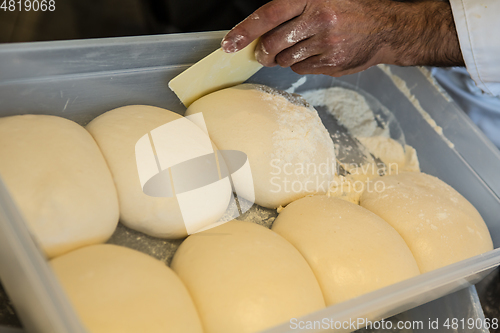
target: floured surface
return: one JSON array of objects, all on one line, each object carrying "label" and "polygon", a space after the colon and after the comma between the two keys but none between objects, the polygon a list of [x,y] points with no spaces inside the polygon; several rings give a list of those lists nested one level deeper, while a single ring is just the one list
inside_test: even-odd
[{"label": "floured surface", "polygon": [[[394,115],[377,100],[372,96],[362,91],[337,86],[333,87],[303,91],[302,96],[312,105],[317,108],[323,122],[328,129],[335,145],[336,154],[341,169],[332,182],[328,195],[358,204],[361,194],[370,186],[370,182],[383,175],[396,174],[403,171],[420,171],[419,163],[415,149],[405,143],[404,135]],[[293,92],[306,81],[299,81],[289,89]]]},{"label": "floured surface", "polygon": [[[108,241],[108,244],[122,245],[149,255],[163,262],[169,266],[174,255],[180,245],[184,239],[165,239],[153,237],[129,228],[121,223],[119,223],[114,233]],[[254,204],[247,212],[237,218],[237,220],[251,222],[265,227],[270,229],[278,214],[276,209],[265,208]]]},{"label": "floured surface", "polygon": [[[329,145],[326,132],[322,128],[321,124],[316,111],[312,108],[299,96],[295,96],[290,94],[282,93],[265,86],[255,86],[256,89],[265,93],[260,95],[263,100],[273,104],[277,123],[277,128],[273,133],[272,139],[274,150],[272,157],[280,160],[279,165],[282,166],[288,162],[294,162],[298,161],[308,163],[314,162],[311,158],[316,152],[318,143],[325,146]],[[297,107],[290,110],[290,103]],[[300,139],[305,137],[305,141]]]},{"label": "floured surface", "polygon": [[258,224],[267,228],[271,228],[274,221],[278,215],[278,212],[274,209],[265,208],[257,205],[254,205],[251,209],[244,214],[237,218],[237,220],[250,222]]},{"label": "floured surface", "polygon": [[332,87],[330,88],[303,92],[302,95],[308,102],[314,106],[326,106],[329,113],[338,119],[339,123],[346,127],[352,135],[358,137],[379,136],[390,137],[389,129],[382,123],[380,127],[377,123],[375,115],[363,96],[357,92],[352,90],[339,87]]},{"label": "floured surface", "polygon": [[107,244],[123,245],[146,254],[163,262],[167,265],[170,265],[171,260],[175,252],[184,239],[165,239],[153,237],[129,228],[121,223],[119,223],[112,237],[108,240]]},{"label": "floured surface", "polygon": [[338,86],[309,90],[302,92],[304,98],[317,109],[324,124],[329,131],[335,146],[337,159],[342,163],[353,164],[380,163],[370,150],[361,143],[357,138],[376,137],[392,138],[404,148],[405,142],[404,135],[394,115],[377,100],[372,96],[362,91]]}]

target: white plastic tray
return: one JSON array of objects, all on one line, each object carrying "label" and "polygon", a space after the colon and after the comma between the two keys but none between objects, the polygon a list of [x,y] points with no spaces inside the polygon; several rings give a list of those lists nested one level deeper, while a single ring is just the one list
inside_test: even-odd
[{"label": "white plastic tray", "polygon": [[[324,76],[309,77],[306,83],[312,87],[325,87],[343,81],[360,88],[376,97],[396,116],[405,134],[406,142],[417,149],[423,172],[437,176],[452,186],[473,203],[487,222],[496,250],[431,272],[325,309],[305,317],[300,320],[321,320],[326,317],[337,322],[354,318],[381,319],[412,308],[474,284],[500,263],[500,177],[494,174],[500,170],[500,154],[454,103],[447,100],[419,69],[391,67],[392,72],[405,81],[411,93],[444,130],[444,135],[456,145],[452,149],[425,120],[410,101],[381,69],[374,67],[362,73],[336,79]],[[168,81],[187,67],[217,48],[224,32],[40,43],[0,45],[0,116],[31,113],[63,116],[84,125],[98,115],[113,108],[130,104],[148,104],[166,108],[183,114],[184,108],[167,86]],[[84,331],[47,264],[39,252],[5,188],[0,181],[0,277],[13,302],[26,330],[32,332],[80,332]],[[249,80],[286,90],[301,77],[283,68],[264,68]],[[297,332],[286,323],[267,332]]]}]

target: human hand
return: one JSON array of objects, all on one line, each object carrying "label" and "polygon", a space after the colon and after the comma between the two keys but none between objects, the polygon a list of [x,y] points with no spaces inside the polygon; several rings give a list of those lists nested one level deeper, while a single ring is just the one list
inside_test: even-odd
[{"label": "human hand", "polygon": [[357,72],[380,63],[403,65],[430,65],[439,66],[464,65],[449,4],[439,1],[424,1],[404,3],[387,0],[274,0],[260,8],[228,33],[221,44],[225,52],[235,52],[243,48],[256,38],[262,37],[256,48],[256,59],[266,66],[273,66],[277,64],[283,67],[290,67],[299,74],[325,74],[333,76],[340,76]]}]

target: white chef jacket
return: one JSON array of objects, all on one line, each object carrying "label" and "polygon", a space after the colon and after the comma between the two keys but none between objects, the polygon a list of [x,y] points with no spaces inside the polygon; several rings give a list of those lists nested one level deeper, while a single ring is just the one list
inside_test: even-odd
[{"label": "white chef jacket", "polygon": [[461,49],[465,62],[467,70],[479,88],[486,92],[495,96],[500,96],[500,0],[450,0],[452,10]]}]

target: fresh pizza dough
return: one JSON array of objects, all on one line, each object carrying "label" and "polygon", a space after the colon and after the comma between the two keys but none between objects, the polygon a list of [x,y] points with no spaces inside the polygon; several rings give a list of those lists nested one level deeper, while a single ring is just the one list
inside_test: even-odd
[{"label": "fresh pizza dough", "polygon": [[171,267],[180,277],[192,296],[201,318],[206,333],[256,332],[318,310],[326,306],[318,283],[306,261],[294,247],[279,235],[266,228],[253,223],[234,220],[214,228],[189,236],[181,245],[174,256]]},{"label": "fresh pizza dough", "polygon": [[386,222],[371,212],[355,204],[340,199],[322,195],[306,197],[293,202],[283,209],[273,224],[272,230],[281,235],[299,250],[311,267],[321,287],[327,306],[335,304],[415,276],[420,273],[414,258],[401,236]]},{"label": "fresh pizza dough", "polygon": [[[182,118],[179,114],[157,107],[141,105],[132,105],[115,109],[102,114],[87,125],[87,130],[92,134],[102,151],[111,171],[117,188],[120,207],[120,221],[127,226],[152,236],[166,238],[179,238],[187,236],[187,232],[177,196],[156,197],[145,194],[141,185],[136,158],[136,145],[141,138],[160,126]],[[162,140],[166,147],[176,146],[166,140]],[[182,151],[174,153],[171,157],[175,158],[184,153]],[[196,147],[191,151],[185,153],[196,153]],[[220,213],[221,216],[225,210],[225,206]],[[158,156],[158,150],[155,154]]]},{"label": "fresh pizza dough", "polygon": [[418,172],[420,171],[419,162],[417,156],[416,151],[412,146],[406,145],[404,147],[397,141],[389,137],[379,136],[374,136],[370,137],[356,137],[368,150],[372,154],[384,162],[387,168],[387,174],[396,174],[402,171],[409,171]]},{"label": "fresh pizza dough", "polygon": [[118,203],[116,191],[110,172],[103,157],[91,135],[81,126],[69,120],[60,117],[44,115],[23,115],[0,118],[0,175],[25,219],[29,228],[47,256],[53,257],[86,245],[104,242],[112,235],[118,222]]},{"label": "fresh pizza dough", "polygon": [[430,271],[493,249],[492,240],[486,225],[477,210],[467,200],[451,187],[439,179],[424,173],[407,172],[397,175],[386,176],[377,180],[381,183],[377,191],[367,191],[362,194],[360,204],[382,218],[395,228],[407,243],[417,262],[422,273]]},{"label": "fresh pizza dough", "polygon": [[377,184],[377,179],[382,175],[398,174],[399,172],[406,171],[419,172],[420,170],[417,154],[415,149],[408,145],[403,146],[398,142],[388,137],[382,136],[375,136],[371,137],[356,137],[370,153],[381,160],[383,164],[378,163],[370,157],[368,162],[358,166],[351,164],[340,164],[347,171],[345,175],[336,175],[330,187],[328,195],[333,196],[348,201],[352,203],[359,204],[360,198],[364,191],[371,191]]},{"label": "fresh pizza dough", "polygon": [[195,101],[186,111],[186,115],[202,112],[211,138],[219,149],[244,151],[248,156],[255,187],[255,202],[263,207],[276,208],[312,193],[326,193],[335,172],[335,155],[333,143],[328,132],[323,125],[316,111],[312,108],[304,106],[294,95],[286,95],[287,98],[265,86],[252,84],[244,84],[214,92]]},{"label": "fresh pizza dough", "polygon": [[52,260],[50,264],[77,313],[88,330],[93,333],[129,333],[146,332],[151,333],[182,332],[202,333],[202,329],[200,320],[190,295],[177,275],[161,262],[143,253],[124,247],[107,244],[90,246],[79,249]]}]

